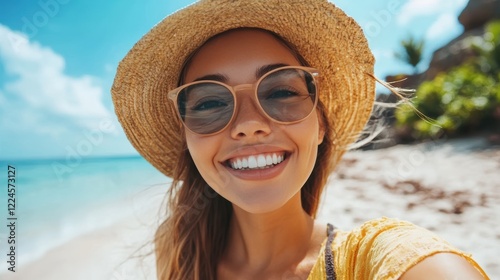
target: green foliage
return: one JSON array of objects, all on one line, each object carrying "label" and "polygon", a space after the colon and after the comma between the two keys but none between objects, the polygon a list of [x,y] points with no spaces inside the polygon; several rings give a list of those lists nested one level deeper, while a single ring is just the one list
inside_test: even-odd
[{"label": "green foliage", "polygon": [[418,70],[417,69],[418,64],[422,61],[423,50],[425,45],[423,40],[416,40],[412,35],[408,39],[401,41],[402,50],[395,53],[395,57],[406,63],[407,63],[413,67],[415,74]]},{"label": "green foliage", "polygon": [[480,67],[481,71],[494,75],[500,71],[500,21],[491,21],[486,27],[486,32],[483,39],[476,42],[473,45],[474,50],[479,53],[479,57],[476,64]]},{"label": "green foliage", "polygon": [[489,25],[483,42],[476,43],[475,47],[479,54],[478,58],[470,62],[450,70],[449,72],[440,74],[433,80],[422,83],[417,89],[416,96],[411,104],[406,104],[397,109],[395,114],[399,126],[405,126],[411,133],[413,138],[421,139],[435,136],[442,132],[452,135],[477,130],[486,123],[499,122],[495,118],[495,110],[500,110],[500,22],[494,22]]}]

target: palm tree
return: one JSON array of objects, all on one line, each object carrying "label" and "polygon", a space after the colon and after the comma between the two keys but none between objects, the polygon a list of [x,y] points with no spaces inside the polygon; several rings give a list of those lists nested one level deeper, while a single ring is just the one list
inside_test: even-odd
[{"label": "palm tree", "polygon": [[418,65],[422,60],[424,45],[425,45],[424,40],[416,40],[411,34],[406,40],[402,40],[401,43],[402,47],[403,47],[401,51],[395,53],[395,57],[408,64],[412,66],[414,70],[414,74],[418,74]]}]

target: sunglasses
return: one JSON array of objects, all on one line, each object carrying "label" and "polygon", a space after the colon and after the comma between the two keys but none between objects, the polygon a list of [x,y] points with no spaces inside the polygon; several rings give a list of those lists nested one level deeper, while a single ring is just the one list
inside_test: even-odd
[{"label": "sunglasses", "polygon": [[299,122],[308,117],[313,111],[318,101],[316,76],[320,73],[314,68],[299,66],[285,66],[270,71],[260,77],[258,81],[253,84],[243,84],[232,86],[217,81],[205,80],[197,81],[183,85],[169,92],[168,96],[174,103],[179,116],[185,127],[196,134],[205,135],[211,135],[221,132],[231,123],[234,118],[238,104],[236,92],[243,90],[253,90],[253,99],[263,114],[271,120],[280,124],[291,124]]}]

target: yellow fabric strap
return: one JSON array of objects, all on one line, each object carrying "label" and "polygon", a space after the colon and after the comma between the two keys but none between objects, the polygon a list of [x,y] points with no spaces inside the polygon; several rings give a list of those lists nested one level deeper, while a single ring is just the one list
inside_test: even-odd
[{"label": "yellow fabric strap", "polygon": [[[455,248],[432,232],[410,223],[394,219],[383,218],[367,222],[351,232],[338,231],[332,245],[337,279],[347,280],[378,279],[398,279],[410,268],[425,258],[438,253],[454,253],[467,259],[487,279],[487,275],[471,257]],[[326,279],[324,244],[321,253],[307,280],[321,280]]]}]

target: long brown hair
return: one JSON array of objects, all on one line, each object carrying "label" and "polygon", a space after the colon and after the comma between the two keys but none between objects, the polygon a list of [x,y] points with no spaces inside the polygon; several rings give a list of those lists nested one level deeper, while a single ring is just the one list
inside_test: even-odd
[{"label": "long brown hair", "polygon": [[[205,279],[216,280],[217,265],[225,248],[229,224],[232,214],[232,206],[230,202],[216,193],[204,180],[195,165],[185,143],[180,153],[177,166],[174,172],[172,187],[168,191],[167,197],[168,209],[167,218],[157,230],[155,238],[157,273],[159,279]],[[332,168],[330,162],[334,153],[333,132],[332,125],[326,117],[323,104],[319,101],[317,108],[320,123],[324,129],[325,133],[324,139],[318,147],[318,155],[312,172],[305,184],[301,189],[301,200],[303,209],[312,217],[316,216],[320,197]],[[308,66],[304,58],[298,53],[294,47],[279,36],[272,33],[292,51],[303,65]],[[185,64],[189,65],[189,58]],[[180,81],[182,85],[182,76]]]}]

